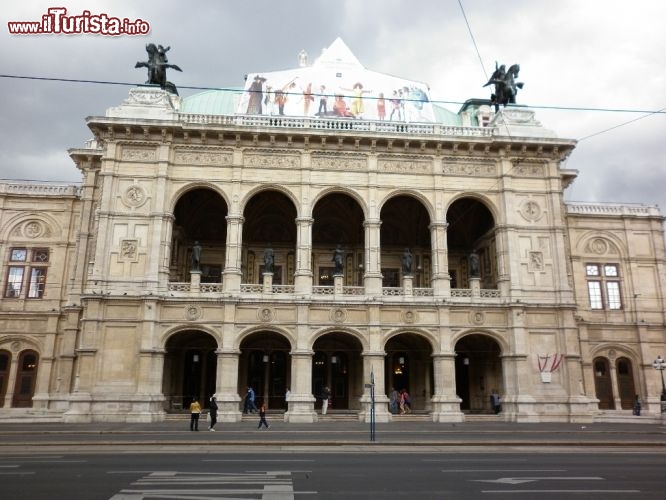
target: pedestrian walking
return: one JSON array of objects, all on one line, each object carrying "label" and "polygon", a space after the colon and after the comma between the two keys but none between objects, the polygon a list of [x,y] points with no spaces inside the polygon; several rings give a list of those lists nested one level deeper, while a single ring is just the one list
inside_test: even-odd
[{"label": "pedestrian walking", "polygon": [[244,414],[256,412],[257,411],[257,407],[255,403],[256,396],[254,391],[252,387],[248,387],[245,399],[243,412]]},{"label": "pedestrian walking", "polygon": [[259,410],[259,416],[260,418],[258,428],[259,430],[263,424],[266,428],[267,429],[270,427],[266,419],[266,408],[265,404],[262,404]]},{"label": "pedestrian walking", "polygon": [[327,413],[327,409],[329,405],[331,396],[331,392],[329,388],[330,387],[325,386],[322,391],[322,396],[321,394],[322,402],[322,409],[321,413],[322,415],[326,415]]},{"label": "pedestrian walking", "polygon": [[493,389],[490,396],[491,404],[493,408],[493,410],[495,414],[499,414],[501,410],[501,400],[500,396],[497,392],[497,390]]},{"label": "pedestrian walking", "polygon": [[209,420],[210,418],[209,427],[209,431],[215,431],[214,427],[217,422],[217,417],[218,407],[215,395],[213,395],[210,399]]},{"label": "pedestrian walking", "polygon": [[198,427],[199,419],[201,412],[201,406],[197,398],[194,398],[190,405],[190,411],[191,415],[190,424],[190,431],[199,431]]},{"label": "pedestrian walking", "polygon": [[399,410],[399,401],[400,397],[397,390],[396,389],[392,387],[391,390],[389,400],[389,409],[391,414],[398,414]]},{"label": "pedestrian walking", "polygon": [[642,407],[641,400],[638,394],[637,396],[636,394],[633,406],[633,414],[637,416],[640,416],[641,412],[641,405]]}]

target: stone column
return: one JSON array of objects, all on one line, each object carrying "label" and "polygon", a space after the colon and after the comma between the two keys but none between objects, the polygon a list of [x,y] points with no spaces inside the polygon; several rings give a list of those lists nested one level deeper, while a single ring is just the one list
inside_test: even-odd
[{"label": "stone column", "polygon": [[434,393],[432,400],[432,417],[434,422],[460,422],[464,421],[464,415],[460,408],[461,399],[456,395],[455,362],[455,353],[441,353],[439,354],[433,354],[433,363]]},{"label": "stone column", "polygon": [[380,243],[380,234],[381,220],[369,220],[364,221],[365,235],[365,259],[364,268],[365,270],[364,279],[365,295],[382,296],[381,252]]},{"label": "stone column", "polygon": [[239,405],[241,398],[238,394],[238,372],[240,351],[235,349],[217,349],[216,395],[218,404],[218,418],[220,422],[240,422],[242,417],[241,411]]},{"label": "stone column", "polygon": [[242,274],[241,268],[242,252],[242,229],[244,218],[240,215],[229,215],[226,217],[227,223],[227,239],[226,246],[225,267],[223,273],[223,287],[225,292],[239,293]]},{"label": "stone column", "polygon": [[312,423],[318,420],[314,407],[315,399],[312,393],[312,358],[314,353],[310,350],[295,350],[291,352],[291,391],[288,403],[288,410],[284,417],[286,422],[303,423]]},{"label": "stone column", "polygon": [[431,236],[432,258],[432,281],[433,292],[435,297],[450,297],[450,278],[448,264],[447,229],[449,225],[445,222],[434,222],[429,225]]},{"label": "stone column", "polygon": [[359,419],[366,422],[370,422],[371,418],[371,394],[370,389],[367,385],[374,379],[375,406],[375,422],[390,422],[392,417],[388,409],[388,405],[389,399],[386,394],[385,383],[385,351],[367,351],[362,353],[363,359],[363,381],[366,388],[361,399],[361,406],[363,409],[359,415]]},{"label": "stone column", "polygon": [[297,232],[296,269],[294,280],[295,292],[310,295],[312,292],[313,278],[311,257],[312,255],[312,226],[315,219],[307,217],[296,218]]}]

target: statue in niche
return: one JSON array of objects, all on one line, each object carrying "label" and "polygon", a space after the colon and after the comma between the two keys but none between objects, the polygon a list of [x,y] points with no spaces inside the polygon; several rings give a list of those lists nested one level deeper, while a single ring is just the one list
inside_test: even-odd
[{"label": "statue in niche", "polygon": [[484,86],[494,85],[495,91],[491,96],[491,103],[495,108],[495,112],[499,112],[499,106],[503,105],[505,108],[507,104],[516,104],[517,89],[522,89],[524,84],[515,80],[518,76],[520,69],[519,64],[511,65],[507,71],[503,65],[498,66],[497,61],[495,70],[488,81]]},{"label": "statue in niche", "polygon": [[192,248],[191,261],[191,271],[200,271],[200,266],[202,250],[202,247],[198,241],[195,242]]},{"label": "statue in niche", "polygon": [[274,267],[274,252],[270,244],[265,248],[263,256],[264,264],[264,273],[273,273]]},{"label": "statue in niche", "polygon": [[412,268],[413,256],[409,248],[405,248],[405,250],[402,256],[402,271],[404,276],[412,276]]},{"label": "statue in niche", "polygon": [[343,275],[343,267],[344,253],[340,244],[338,244],[334,252],[332,260],[334,262],[335,268],[334,275]]},{"label": "statue in niche", "polygon": [[148,70],[148,79],[145,84],[154,85],[159,85],[162,90],[178,95],[177,87],[166,79],[166,69],[169,68],[179,71],[183,71],[177,65],[169,64],[166,54],[171,48],[160,45],[156,45],[152,43],[146,45],[146,50],[148,53],[149,59],[145,62],[137,62],[134,68],[146,67]]},{"label": "statue in niche", "polygon": [[469,262],[470,278],[480,278],[480,270],[479,257],[477,253],[473,251],[469,256]]}]

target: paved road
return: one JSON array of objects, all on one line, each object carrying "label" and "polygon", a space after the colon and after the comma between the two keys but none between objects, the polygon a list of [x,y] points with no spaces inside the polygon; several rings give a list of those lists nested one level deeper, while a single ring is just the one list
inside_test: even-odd
[{"label": "paved road", "polygon": [[613,452],[601,454],[584,452],[550,453],[547,449],[536,448],[531,452],[408,453],[397,452],[373,453],[266,452],[255,448],[253,453],[201,453],[191,449],[186,452],[152,453],[37,453],[1,454],[0,473],[3,498],[140,500],[145,499],[218,499],[222,498],[279,500],[308,499],[394,499],[398,498],[439,499],[502,498],[519,499],[570,498],[601,499],[662,498],[664,485],[663,471],[666,466],[666,454]]}]

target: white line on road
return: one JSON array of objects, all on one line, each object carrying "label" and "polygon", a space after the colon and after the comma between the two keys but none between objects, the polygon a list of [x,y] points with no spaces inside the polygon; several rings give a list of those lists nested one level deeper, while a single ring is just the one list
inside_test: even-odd
[{"label": "white line on road", "polygon": [[615,494],[625,494],[629,493],[634,494],[640,493],[640,490],[569,490],[548,490],[545,489],[541,490],[482,490],[481,493],[488,494],[514,494],[512,495],[531,493],[529,494],[538,493],[574,493],[578,494],[583,493],[587,494],[592,493]]},{"label": "white line on road", "polygon": [[529,472],[566,472],[566,469],[445,469],[440,472],[447,473],[475,473],[498,472],[522,472],[520,473]]},{"label": "white line on road", "polygon": [[601,477],[583,477],[569,476],[565,477],[549,476],[542,477],[507,477],[490,480],[469,480],[475,482],[498,483],[501,484],[519,484],[544,480],[605,480]]}]

